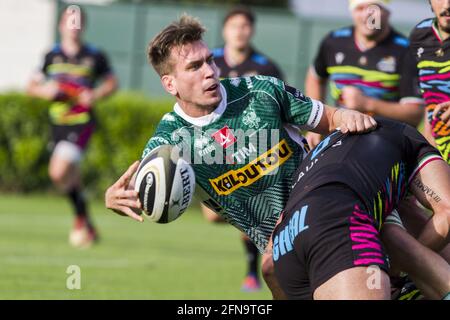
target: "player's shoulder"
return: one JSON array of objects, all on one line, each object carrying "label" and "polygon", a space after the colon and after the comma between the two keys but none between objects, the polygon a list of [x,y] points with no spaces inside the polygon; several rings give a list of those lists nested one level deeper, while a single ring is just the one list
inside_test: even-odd
[{"label": "player's shoulder", "polygon": [[84,43],[83,46],[83,50],[86,55],[92,56],[98,58],[102,58],[106,56],[105,52],[95,45],[94,45],[90,43]]},{"label": "player's shoulder", "polygon": [[353,32],[354,28],[351,26],[346,26],[336,29],[332,30],[329,32],[322,38],[321,43],[329,48],[332,47],[341,47],[343,43],[345,43],[349,41],[353,41]]},{"label": "player's shoulder", "polygon": [[258,51],[254,49],[252,49],[252,54],[251,52],[250,59],[255,63],[263,66],[272,65],[273,65],[273,62],[265,55]]},{"label": "player's shoulder", "polygon": [[406,36],[399,32],[393,29],[391,39],[393,44],[402,48],[407,48],[409,45],[409,40]]},{"label": "player's shoulder", "polygon": [[212,55],[213,53],[214,58],[220,58],[224,57],[224,48],[222,47],[217,47],[219,48],[215,48],[211,50]]},{"label": "player's shoulder", "polygon": [[413,42],[421,41],[433,34],[433,30],[434,18],[428,18],[418,23],[412,30],[410,36],[410,41]]},{"label": "player's shoulder", "polygon": [[284,82],[276,77],[260,75],[253,76],[249,76],[232,78],[226,78],[221,80],[221,83],[227,90],[235,88],[238,88],[241,93],[244,94],[251,91],[259,91],[263,90],[272,91],[278,88],[284,88]]},{"label": "player's shoulder", "polygon": [[324,38],[325,40],[334,41],[339,41],[349,39],[351,39],[353,34],[353,27],[351,26],[345,26],[347,27],[343,27],[330,31]]},{"label": "player's shoulder", "polygon": [[184,123],[181,118],[176,112],[172,111],[171,112],[165,113],[162,117],[158,125],[157,131],[165,131],[172,132],[172,131],[181,127],[185,124]]},{"label": "player's shoulder", "polygon": [[60,43],[56,43],[46,52],[45,57],[48,58],[57,55],[58,55],[63,53],[61,48],[61,44]]}]

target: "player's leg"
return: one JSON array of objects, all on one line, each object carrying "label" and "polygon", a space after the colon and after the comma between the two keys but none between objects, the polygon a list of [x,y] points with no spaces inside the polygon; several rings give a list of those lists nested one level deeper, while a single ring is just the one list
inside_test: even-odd
[{"label": "player's leg", "polygon": [[[417,201],[415,197],[411,196],[402,201],[399,205],[398,210],[401,217],[401,222],[411,236],[412,235],[415,239],[419,236],[427,222],[432,218],[433,212],[428,210],[423,207],[419,207]],[[439,253],[450,265],[450,244],[446,244],[448,245]]]},{"label": "player's leg", "polygon": [[241,233],[241,240],[243,243],[246,256],[247,268],[247,274],[242,284],[241,290],[243,291],[250,292],[257,291],[261,289],[261,284],[260,284],[258,267],[259,261],[259,251],[257,247],[253,243],[244,233]]},{"label": "player's leg", "polygon": [[385,271],[377,267],[354,267],[340,272],[320,286],[314,291],[314,300],[386,300],[390,299],[390,282],[389,277]]},{"label": "player's leg", "polygon": [[[272,236],[261,258],[261,269],[264,280],[271,292],[274,300],[286,300],[287,298],[286,294],[283,291],[275,275],[275,271],[274,266],[272,250]],[[278,222],[282,221],[280,216],[280,218]]]},{"label": "player's leg", "polygon": [[73,227],[69,237],[69,242],[76,247],[89,247],[94,241],[98,239],[97,233],[89,217],[87,205],[82,189],[80,168],[79,164],[81,160],[83,150],[76,144],[64,140],[60,140],[56,145],[51,157],[49,165],[49,174],[52,181],[61,191],[65,193],[73,207],[75,215],[75,219]]},{"label": "player's leg", "polygon": [[415,284],[428,299],[441,299],[450,292],[450,265],[439,255],[421,244],[415,239],[404,229],[397,225],[389,223],[385,223],[382,230],[382,239],[390,258],[391,263],[396,268],[408,273],[409,277],[413,280]]},{"label": "player's leg", "polygon": [[226,222],[222,217],[217,214],[212,210],[207,207],[203,204],[201,204],[201,207],[202,213],[204,217],[208,222],[219,223],[224,223]]},{"label": "player's leg", "polygon": [[[438,252],[442,250],[449,244],[450,236],[450,166],[442,160],[438,159],[433,161],[431,159],[419,166],[420,170],[412,179],[410,183],[410,189],[422,205],[432,210],[434,214],[430,220],[428,221],[418,237],[419,242],[433,250]],[[426,161],[426,157],[422,162]]]}]

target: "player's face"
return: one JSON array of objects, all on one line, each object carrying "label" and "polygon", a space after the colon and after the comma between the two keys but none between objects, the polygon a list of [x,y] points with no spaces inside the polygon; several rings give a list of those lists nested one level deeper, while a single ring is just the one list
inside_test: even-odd
[{"label": "player's face", "polygon": [[356,31],[369,39],[377,38],[377,36],[381,34],[388,25],[390,12],[385,9],[377,5],[368,3],[360,5],[353,9],[352,14],[353,21]]},{"label": "player's face", "polygon": [[247,48],[250,44],[251,39],[253,35],[253,27],[249,20],[245,16],[241,14],[237,14],[229,18],[226,22],[223,28],[223,37],[226,45],[233,48],[240,50]]},{"label": "player's face", "polygon": [[450,0],[432,0],[430,1],[432,8],[432,9],[435,14],[438,21],[439,28],[443,31],[447,33],[450,33]]},{"label": "player's face", "polygon": [[62,39],[69,39],[73,40],[78,41],[80,40],[83,29],[83,23],[80,15],[76,13],[70,13],[66,11],[62,16],[60,20],[59,27],[59,31]]},{"label": "player's face", "polygon": [[182,103],[187,104],[194,105],[201,108],[209,108],[217,106],[222,99],[220,89],[218,77],[218,70],[213,59],[213,55],[207,46],[203,41],[197,41],[180,47],[176,47],[171,50],[171,59],[173,66],[173,71],[168,75],[161,78],[167,91],[178,98]]}]

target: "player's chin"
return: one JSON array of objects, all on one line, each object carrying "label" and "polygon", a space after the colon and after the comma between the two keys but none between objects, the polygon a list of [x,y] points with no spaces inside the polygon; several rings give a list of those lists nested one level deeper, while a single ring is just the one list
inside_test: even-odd
[{"label": "player's chin", "polygon": [[220,92],[206,92],[204,96],[203,102],[202,105],[211,106],[215,106],[219,104],[222,98]]}]

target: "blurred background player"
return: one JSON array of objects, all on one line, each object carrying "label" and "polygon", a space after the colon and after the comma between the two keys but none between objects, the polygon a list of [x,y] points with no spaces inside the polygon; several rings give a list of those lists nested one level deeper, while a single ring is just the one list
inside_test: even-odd
[{"label": "blurred background player", "polygon": [[413,30],[410,36],[411,48],[412,55],[416,61],[417,68],[414,69],[418,72],[420,86],[426,106],[425,134],[431,131],[432,137],[430,142],[434,144],[441,153],[444,159],[450,164],[450,81],[450,0],[431,0],[430,3],[435,16],[434,18],[427,19],[419,23]]},{"label": "blurred background player", "polygon": [[[44,63],[40,71],[34,75],[28,86],[27,91],[31,95],[54,101],[49,110],[49,116],[51,124],[52,138],[50,145],[52,152],[48,169],[50,178],[56,187],[67,195],[74,208],[75,220],[69,239],[70,244],[76,247],[86,247],[92,244],[97,238],[97,233],[89,216],[85,197],[83,196],[79,163],[85,150],[90,137],[94,131],[95,121],[92,110],[96,101],[113,93],[117,87],[117,80],[113,73],[105,54],[90,45],[83,43],[81,37],[86,18],[78,6],[70,6],[62,11],[59,20],[58,28],[60,35],[60,41],[45,57]],[[96,86],[99,80],[100,84]]]},{"label": "blurred background player", "polygon": [[[332,98],[336,106],[349,108],[374,115],[378,115],[405,122],[416,127],[422,118],[423,110],[423,105],[418,88],[413,59],[407,54],[409,42],[407,38],[393,29],[389,21],[390,13],[387,0],[350,0],[349,5],[354,25],[330,32],[322,41],[318,52],[313,63],[308,72],[305,83],[305,95],[324,101],[326,97],[326,86],[329,81]],[[311,148],[318,144],[321,136],[309,132],[306,137]]]},{"label": "blurred background player", "polygon": [[[252,46],[251,41],[254,34],[255,15],[248,7],[238,6],[229,11],[224,18],[222,34],[225,43],[223,47],[214,49],[213,52],[215,62],[219,70],[219,77],[223,78],[262,75],[270,76],[282,79],[282,74],[279,68],[269,58],[255,50]],[[246,235],[242,234],[242,239],[246,253],[248,268],[241,289],[249,292],[259,290],[261,287],[258,270],[259,260],[259,253],[257,248],[253,243]],[[202,210],[206,219],[211,222],[225,222],[221,217],[202,204]]]}]

